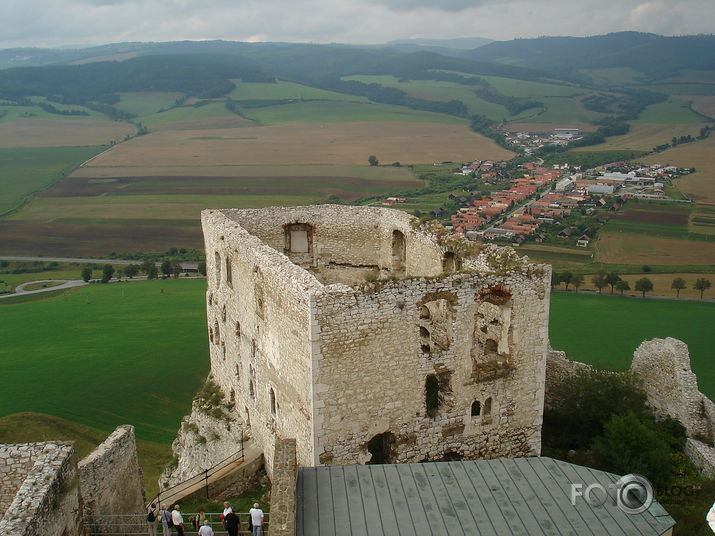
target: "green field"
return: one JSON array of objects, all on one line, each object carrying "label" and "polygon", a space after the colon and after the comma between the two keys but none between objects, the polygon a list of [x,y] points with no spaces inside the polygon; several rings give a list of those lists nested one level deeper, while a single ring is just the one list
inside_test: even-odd
[{"label": "green field", "polygon": [[[52,416],[43,414],[24,412],[0,418],[0,443],[21,443],[64,440],[74,442],[75,450],[78,461],[85,457],[107,438],[107,431],[85,426]],[[171,461],[171,452],[169,444],[151,442],[138,439],[137,444],[137,451],[144,478],[144,486],[148,497],[153,496],[158,490],[158,479],[163,469]]]},{"label": "green field", "polygon": [[232,98],[238,100],[271,100],[294,99],[312,99],[338,101],[369,102],[366,97],[349,95],[321,89],[290,82],[280,81],[273,83],[241,82],[237,80],[233,80],[237,87],[228,95]]},{"label": "green field", "polygon": [[200,106],[196,106],[186,105],[170,109],[164,112],[151,113],[137,118],[136,120],[149,126],[159,124],[174,122],[185,121],[235,115],[225,107],[225,102],[213,102]]},{"label": "green field", "polygon": [[544,97],[556,97],[571,96],[588,92],[588,90],[573,86],[544,83],[492,76],[481,76],[479,77],[487,81],[501,93],[509,96],[520,97],[530,97],[538,100]]},{"label": "green field", "polygon": [[120,93],[120,102],[115,105],[115,107],[138,116],[147,116],[155,113],[162,109],[168,108],[174,105],[177,99],[181,97],[181,93],[161,92],[136,92],[132,93]]},{"label": "green field", "polygon": [[[66,105],[50,102],[51,105],[60,110],[80,110],[84,111],[89,115],[67,115],[51,113],[38,106],[11,106],[0,104],[0,122],[5,122],[31,118],[44,119],[81,120],[94,119],[108,119],[104,115],[78,105]],[[37,97],[36,101],[43,100]],[[2,115],[2,111],[7,112]]]},{"label": "green field", "polygon": [[578,71],[589,76],[597,85],[616,86],[621,86],[640,82],[644,79],[645,75],[637,70],[627,67],[615,67],[611,68],[581,69]]},{"label": "green field", "polygon": [[606,116],[604,114],[585,109],[578,98],[570,97],[543,97],[539,99],[545,106],[545,110],[534,109],[530,109],[510,118],[512,122],[554,123],[563,124],[587,123]]},{"label": "green field", "polygon": [[192,279],[91,285],[55,298],[9,305],[0,304],[0,364],[4,387],[0,393],[0,416],[26,411],[45,413],[90,426],[106,432],[121,424],[135,424],[138,438],[166,443],[172,440],[183,416],[189,412],[192,398],[200,386],[209,368],[204,308],[205,281]]},{"label": "green field", "polygon": [[693,371],[697,374],[700,388],[708,397],[715,398],[715,350],[706,327],[715,325],[715,303],[666,300],[655,300],[614,296],[604,296],[564,293],[553,293],[551,298],[550,341],[554,349],[565,350],[570,358],[610,370],[626,370],[630,365],[633,353],[643,340],[655,338],[676,337],[689,345]]},{"label": "green field", "polygon": [[78,147],[9,148],[0,148],[0,215],[9,211],[20,205],[27,196],[51,184],[65,172],[102,151],[104,147],[84,146]]},{"label": "green field", "polygon": [[401,81],[396,77],[389,75],[359,75],[355,76],[344,77],[345,80],[353,80],[368,84],[376,83],[386,87],[393,87],[401,90],[416,98],[440,101],[459,100],[466,106],[470,114],[484,115],[494,120],[501,120],[509,117],[509,113],[505,107],[479,98],[473,91],[477,86],[472,87],[452,82],[425,80],[417,80]]},{"label": "green field", "polygon": [[649,106],[642,112],[636,122],[637,123],[666,124],[692,124],[703,123],[704,119],[693,112],[689,107],[689,103],[681,99],[675,98],[670,98],[667,101]]},{"label": "green field", "polygon": [[463,124],[465,120],[447,115],[410,109],[405,107],[381,104],[328,101],[308,101],[244,110],[243,114],[247,117],[257,121],[264,125],[301,122],[317,122],[332,123],[366,121],[393,121],[426,122],[457,124]]}]

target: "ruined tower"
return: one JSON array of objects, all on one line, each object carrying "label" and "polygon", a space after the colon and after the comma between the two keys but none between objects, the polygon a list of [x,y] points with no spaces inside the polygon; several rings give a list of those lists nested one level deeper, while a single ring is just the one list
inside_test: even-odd
[{"label": "ruined tower", "polygon": [[296,438],[298,463],[305,466],[511,456],[539,455],[542,417],[549,303],[549,268],[522,259],[509,248],[487,246],[482,249],[448,233],[439,225],[420,222],[402,211],[380,208],[323,205],[242,210],[206,210],[202,215],[208,270],[207,310],[212,375],[250,436],[263,448],[269,473],[275,438]]}]

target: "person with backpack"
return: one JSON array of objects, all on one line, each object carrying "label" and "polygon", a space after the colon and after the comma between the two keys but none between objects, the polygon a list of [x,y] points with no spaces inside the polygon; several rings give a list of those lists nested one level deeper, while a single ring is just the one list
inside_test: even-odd
[{"label": "person with backpack", "polygon": [[195,531],[198,532],[200,527],[204,525],[204,521],[206,521],[205,508],[203,505],[197,508],[197,513],[193,517],[192,521]]},{"label": "person with backpack", "polygon": [[170,529],[172,526],[171,512],[168,509],[167,504],[162,505],[160,510],[159,515],[162,525],[163,536],[170,536]]},{"label": "person with backpack", "polygon": [[227,514],[226,514],[223,520],[224,526],[227,531],[229,536],[238,536],[240,528],[240,520],[237,514],[232,510]]},{"label": "person with backpack", "polygon": [[155,503],[151,503],[151,505],[147,509],[147,514],[146,518],[148,529],[149,536],[157,536],[157,509]]}]

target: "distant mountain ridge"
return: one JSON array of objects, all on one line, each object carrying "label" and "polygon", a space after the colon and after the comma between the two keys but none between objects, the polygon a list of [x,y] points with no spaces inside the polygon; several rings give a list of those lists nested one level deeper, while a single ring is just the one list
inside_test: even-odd
[{"label": "distant mountain ridge", "polygon": [[550,72],[560,77],[584,79],[581,69],[625,67],[633,69],[653,80],[677,75],[681,69],[708,70],[715,69],[715,35],[702,35],[667,37],[649,33],[629,32],[620,32],[590,37],[543,37],[490,43],[459,55],[468,59],[526,67]]}]

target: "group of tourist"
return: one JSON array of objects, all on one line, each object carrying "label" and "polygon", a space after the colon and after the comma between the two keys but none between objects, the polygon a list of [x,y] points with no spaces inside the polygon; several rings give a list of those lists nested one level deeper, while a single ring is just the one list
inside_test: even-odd
[{"label": "group of tourist", "polygon": [[[160,523],[163,531],[162,536],[171,536],[171,528],[175,529],[177,536],[184,536],[187,525],[182,515],[180,505],[176,504],[171,510],[167,505],[162,505],[158,510],[156,503],[152,503],[147,509],[147,522],[149,530],[149,536],[157,536],[158,527]],[[233,509],[229,502],[224,502],[224,509],[220,517],[223,527],[229,536],[237,536],[241,528],[241,523],[238,515]],[[196,514],[191,518],[191,525],[198,536],[214,536],[215,534],[210,522],[206,517],[205,508],[199,507]],[[264,513],[260,508],[259,503],[255,503],[249,511],[248,522],[248,528],[253,536],[263,536]]]}]

